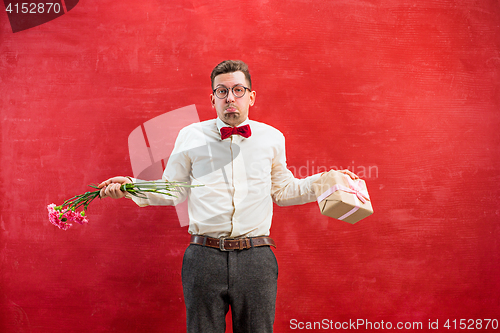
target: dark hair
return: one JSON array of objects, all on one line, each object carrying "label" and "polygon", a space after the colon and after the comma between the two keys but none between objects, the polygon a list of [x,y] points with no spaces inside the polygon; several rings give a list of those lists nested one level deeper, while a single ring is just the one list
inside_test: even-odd
[{"label": "dark hair", "polygon": [[251,90],[251,78],[247,64],[240,60],[225,60],[217,65],[213,70],[211,74],[211,78],[212,90],[215,78],[215,77],[221,74],[231,73],[239,71],[243,72]]}]

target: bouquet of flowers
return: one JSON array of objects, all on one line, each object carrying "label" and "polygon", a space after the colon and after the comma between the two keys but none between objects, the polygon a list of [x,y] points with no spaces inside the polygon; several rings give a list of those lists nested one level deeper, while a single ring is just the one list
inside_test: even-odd
[{"label": "bouquet of flowers", "polygon": [[[98,197],[100,198],[100,189],[95,185],[88,185],[97,190],[86,192],[83,194],[77,195],[72,198],[65,201],[59,206],[57,206],[53,203],[47,206],[49,219],[52,224],[63,230],[68,230],[72,225],[71,221],[80,224],[88,223],[88,222],[85,212],[92,201]],[[195,187],[184,183],[175,182],[157,181],[143,181],[145,182],[129,183],[121,185],[120,189],[129,193],[134,196],[146,199],[145,192],[150,192],[162,194],[168,196],[176,196],[170,192],[176,192],[182,187]],[[83,206],[83,210],[77,213],[77,209]]]}]

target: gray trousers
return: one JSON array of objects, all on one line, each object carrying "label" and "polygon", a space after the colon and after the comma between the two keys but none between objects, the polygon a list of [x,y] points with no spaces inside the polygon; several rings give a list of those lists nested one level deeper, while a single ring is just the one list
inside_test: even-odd
[{"label": "gray trousers", "polygon": [[185,250],[182,269],[182,280],[187,319],[187,333],[224,333],[226,328],[225,317],[231,306],[233,333],[273,333],[277,287],[278,268],[276,258],[269,246],[256,247],[248,249],[225,252],[215,248],[206,247],[199,245],[191,245]]}]

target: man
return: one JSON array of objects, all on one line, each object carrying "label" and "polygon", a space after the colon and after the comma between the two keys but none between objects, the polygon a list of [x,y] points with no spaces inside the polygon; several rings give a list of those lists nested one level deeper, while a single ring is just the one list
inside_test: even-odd
[{"label": "man", "polygon": [[[319,178],[320,174],[297,180],[286,167],[285,140],[281,132],[271,126],[248,119],[249,109],[256,101],[256,92],[251,89],[251,77],[246,64],[241,61],[224,61],[215,67],[211,75],[212,86],[211,103],[217,114],[217,118],[188,126],[180,131],[163,175],[163,180],[184,182],[202,187],[183,188],[175,198],[149,193],[147,199],[131,197],[120,190],[120,185],[133,181],[126,177],[114,177],[100,184],[102,197],[120,198],[128,196],[141,206],[150,205],[174,205],[188,198],[191,242],[184,255],[182,271],[182,281],[187,314],[187,332],[220,333],[225,332],[225,317],[231,305],[234,332],[267,333],[273,330],[277,284],[278,268],[271,246],[275,247],[274,241],[269,237],[272,217],[273,202],[282,206],[308,203],[317,200],[310,185]],[[347,170],[341,171],[356,179],[356,175]]]}]

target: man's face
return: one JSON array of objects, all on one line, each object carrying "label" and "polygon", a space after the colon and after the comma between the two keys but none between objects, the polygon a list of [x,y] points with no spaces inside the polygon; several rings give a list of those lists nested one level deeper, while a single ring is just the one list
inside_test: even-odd
[{"label": "man's face", "polygon": [[237,126],[247,119],[250,106],[254,105],[256,95],[255,91],[250,91],[246,90],[245,95],[239,98],[235,97],[231,89],[235,86],[241,86],[248,87],[248,83],[243,72],[239,71],[236,72],[221,74],[215,77],[214,82],[214,89],[220,87],[228,88],[228,95],[224,98],[220,99],[212,93],[210,96],[212,105],[215,109],[219,118],[228,125],[233,127]]}]

